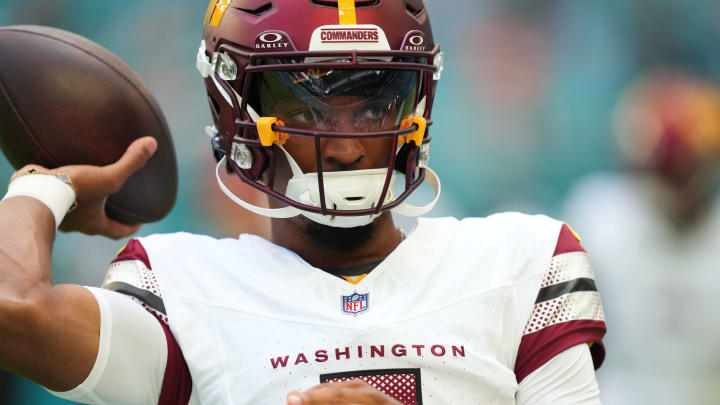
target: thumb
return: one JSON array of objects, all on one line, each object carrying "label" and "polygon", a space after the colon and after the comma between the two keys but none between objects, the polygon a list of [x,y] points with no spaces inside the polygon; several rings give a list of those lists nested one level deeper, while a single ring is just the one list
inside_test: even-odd
[{"label": "thumb", "polygon": [[138,170],[145,166],[145,165],[153,155],[157,149],[157,141],[152,137],[148,136],[135,140],[126,150],[120,159],[114,163],[105,167],[109,175],[119,180],[123,183],[129,177]]},{"label": "thumb", "polygon": [[287,399],[287,405],[302,405],[303,401],[302,399],[301,392],[299,391],[293,391],[288,394]]}]

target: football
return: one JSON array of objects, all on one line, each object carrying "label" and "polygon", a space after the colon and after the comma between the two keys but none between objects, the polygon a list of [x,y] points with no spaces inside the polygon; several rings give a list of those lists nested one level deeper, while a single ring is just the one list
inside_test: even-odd
[{"label": "football", "polygon": [[105,210],[111,218],[130,224],[154,222],[167,215],[176,200],[178,179],[176,158],[168,125],[158,104],[138,75],[118,57],[94,42],[70,32],[44,26],[0,26],[0,147],[11,165],[17,169],[27,164],[34,163],[50,168],[74,164],[105,165],[115,162],[133,141],[144,136],[152,136],[158,141],[158,150],[145,167],[133,175],[119,192],[109,197]]}]

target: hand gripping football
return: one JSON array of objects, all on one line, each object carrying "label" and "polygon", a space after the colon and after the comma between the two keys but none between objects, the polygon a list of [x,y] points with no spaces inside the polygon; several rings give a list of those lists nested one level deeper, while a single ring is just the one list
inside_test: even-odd
[{"label": "hand gripping football", "polygon": [[106,211],[111,218],[129,224],[153,222],[161,219],[171,210],[177,195],[177,166],[173,144],[165,118],[156,101],[137,75],[118,57],[92,41],[66,31],[42,26],[0,26],[0,148],[15,169],[32,163],[51,168],[74,164],[106,165],[115,162],[133,141],[144,136],[152,136],[158,141],[158,150],[145,167],[130,177],[122,189],[107,200]]}]

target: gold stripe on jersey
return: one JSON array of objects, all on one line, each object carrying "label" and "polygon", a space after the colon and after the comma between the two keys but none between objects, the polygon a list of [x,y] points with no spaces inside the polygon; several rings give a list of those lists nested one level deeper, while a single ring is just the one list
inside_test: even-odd
[{"label": "gold stripe on jersey", "polygon": [[565,225],[572,234],[577,240],[578,242],[582,243],[582,240],[578,233],[570,226],[571,225],[566,224]]},{"label": "gold stripe on jersey", "polygon": [[356,285],[360,283],[368,274],[369,273],[366,273],[359,276],[343,276],[341,277],[350,283]]},{"label": "gold stripe on jersey", "polygon": [[116,256],[117,257],[119,257],[126,249],[128,245],[129,244],[125,244],[121,249],[117,251]]}]

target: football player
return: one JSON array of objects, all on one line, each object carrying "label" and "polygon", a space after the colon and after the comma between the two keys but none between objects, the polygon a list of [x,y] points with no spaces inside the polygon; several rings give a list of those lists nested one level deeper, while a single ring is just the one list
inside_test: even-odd
[{"label": "football player", "polygon": [[[102,288],[52,285],[49,259],[55,227],[122,238],[138,230],[105,217],[103,201],[150,157],[157,145],[149,138],[138,139],[118,162],[107,167],[67,166],[52,170],[30,166],[17,173],[0,208],[2,235],[0,262],[0,366],[30,378],[65,399],[95,404],[479,404],[599,404],[594,368],[602,364],[604,324],[602,308],[587,255],[570,227],[546,217],[505,214],[469,219],[422,219],[407,236],[394,225],[391,213],[417,217],[431,210],[440,192],[440,182],[429,166],[431,113],[436,85],[441,77],[442,55],[433,39],[427,10],[421,0],[301,0],[274,2],[213,0],[208,9],[196,65],[205,81],[213,122],[206,130],[212,137],[219,185],[237,204],[272,219],[272,240],[247,235],[225,240],[183,233],[132,239],[112,262]],[[270,208],[255,206],[232,194],[222,180],[233,175],[270,196]],[[426,206],[413,206],[405,199],[426,181],[436,193]],[[76,200],[77,209],[65,216]]]},{"label": "football player", "polygon": [[[581,231],[597,259],[594,264],[602,270],[601,284],[611,287],[615,298],[607,309],[616,326],[607,337],[618,359],[607,368],[602,383],[608,393],[606,402],[621,405],[643,403],[662,405],[682,403],[715,404],[720,397],[720,387],[713,383],[720,378],[720,371],[716,366],[720,351],[712,344],[720,335],[720,326],[710,314],[720,310],[720,301],[710,281],[717,278],[718,247],[720,235],[720,87],[715,79],[679,66],[665,65],[643,71],[622,94],[616,108],[615,135],[626,166],[625,170],[593,173],[576,184],[566,201],[565,214]],[[586,215],[590,207],[594,215]],[[622,242],[615,238],[622,233]]]}]

